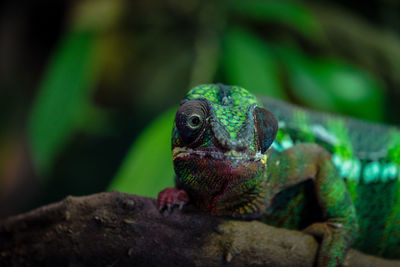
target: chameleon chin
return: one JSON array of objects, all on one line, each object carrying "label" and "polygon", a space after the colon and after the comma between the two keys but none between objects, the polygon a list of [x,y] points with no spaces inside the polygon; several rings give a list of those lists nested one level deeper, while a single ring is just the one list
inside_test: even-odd
[{"label": "chameleon chin", "polygon": [[[304,110],[279,101],[267,99],[261,101],[241,87],[216,84],[198,85],[190,90],[177,111],[172,132],[172,152],[176,187],[163,190],[159,193],[158,204],[161,211],[166,207],[169,211],[176,206],[182,207],[190,201],[204,211],[214,215],[221,215],[247,219],[258,219],[275,226],[303,230],[322,240],[317,261],[317,266],[337,266],[342,264],[348,249],[352,246],[367,253],[393,258],[400,257],[400,223],[384,220],[389,217],[400,222],[400,182],[398,176],[398,165],[400,160],[392,155],[400,155],[400,144],[392,140],[400,140],[400,132],[394,128]],[[381,217],[382,209],[370,208],[381,203],[374,199],[378,191],[383,200],[391,199],[390,208],[385,208],[385,217]],[[392,195],[388,196],[383,189],[394,187]],[[376,143],[365,151],[365,144],[372,140]],[[382,147],[387,147],[386,152],[377,157],[376,151],[382,152]],[[370,168],[371,164],[379,164],[379,170]],[[397,149],[398,153],[389,153]],[[340,140],[339,136],[348,138]]]}]

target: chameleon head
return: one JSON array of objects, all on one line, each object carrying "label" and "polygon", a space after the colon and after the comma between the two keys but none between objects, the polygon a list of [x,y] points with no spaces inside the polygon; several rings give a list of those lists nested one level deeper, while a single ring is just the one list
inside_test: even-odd
[{"label": "chameleon head", "polygon": [[217,215],[230,215],[234,213],[233,209],[238,209],[239,195],[249,193],[262,181],[267,161],[267,152],[277,133],[277,122],[273,114],[259,106],[257,99],[246,90],[240,87],[209,84],[197,86],[190,90],[176,113],[172,136],[172,150],[174,166],[177,177],[178,186],[183,187],[197,203],[200,208]]}]

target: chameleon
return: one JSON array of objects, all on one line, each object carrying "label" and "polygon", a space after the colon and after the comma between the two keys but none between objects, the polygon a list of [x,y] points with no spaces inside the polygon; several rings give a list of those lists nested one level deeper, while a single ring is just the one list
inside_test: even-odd
[{"label": "chameleon", "polygon": [[158,206],[161,212],[166,208],[170,211],[177,206],[181,207],[190,202],[202,210],[213,215],[245,219],[256,219],[274,226],[301,230],[314,236],[321,241],[316,262],[318,266],[341,266],[348,250],[352,247],[366,253],[388,258],[400,258],[400,131],[395,127],[309,110],[282,101],[266,98],[258,99],[243,87],[218,84],[204,84],[192,88],[181,102],[175,117],[172,133],[172,152],[175,175],[175,187],[166,188],[158,194]]}]

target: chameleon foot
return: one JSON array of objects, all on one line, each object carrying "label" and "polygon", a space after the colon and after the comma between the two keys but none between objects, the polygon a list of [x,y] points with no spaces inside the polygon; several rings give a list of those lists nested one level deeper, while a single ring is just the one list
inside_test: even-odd
[{"label": "chameleon foot", "polygon": [[188,204],[189,198],[187,194],[184,190],[182,190],[175,188],[170,187],[161,191],[158,195],[157,201],[158,205],[158,209],[159,209],[161,213],[166,207],[169,213],[170,213],[174,207],[175,206],[179,206],[180,211],[187,202]]},{"label": "chameleon foot", "polygon": [[321,223],[314,223],[302,231],[306,233],[310,234],[320,240],[320,245],[317,262],[318,267],[334,266],[338,266],[342,264],[347,251],[349,248],[349,240],[352,233],[346,229],[342,223],[338,222],[323,222]]}]

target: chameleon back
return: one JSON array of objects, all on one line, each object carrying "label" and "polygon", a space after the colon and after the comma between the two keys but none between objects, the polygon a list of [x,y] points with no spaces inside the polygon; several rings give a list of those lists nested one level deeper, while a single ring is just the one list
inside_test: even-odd
[{"label": "chameleon back", "polygon": [[[295,143],[306,142],[315,142],[327,149],[332,155],[332,159],[339,171],[340,175],[344,178],[356,208],[360,229],[360,235],[353,247],[368,253],[390,258],[400,257],[400,180],[399,176],[400,156],[400,131],[396,128],[343,117],[320,112],[311,111],[279,101],[261,97],[260,102],[276,116],[279,122],[279,130],[273,147],[277,152],[292,147]],[[307,190],[298,188],[292,190]]]}]

